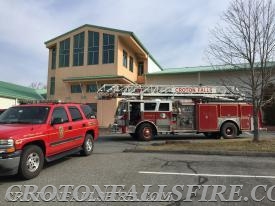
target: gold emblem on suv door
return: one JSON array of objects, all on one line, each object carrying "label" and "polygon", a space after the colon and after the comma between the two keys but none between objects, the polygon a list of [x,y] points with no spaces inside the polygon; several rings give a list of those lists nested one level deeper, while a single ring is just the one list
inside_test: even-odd
[{"label": "gold emblem on suv door", "polygon": [[59,128],[59,138],[63,138],[64,136],[64,129],[61,125]]}]

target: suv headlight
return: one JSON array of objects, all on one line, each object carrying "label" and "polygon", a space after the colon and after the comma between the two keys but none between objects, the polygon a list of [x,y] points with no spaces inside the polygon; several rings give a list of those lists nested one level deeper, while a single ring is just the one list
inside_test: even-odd
[{"label": "suv headlight", "polygon": [[11,153],[15,151],[14,142],[14,140],[12,139],[7,139],[3,140],[0,140],[0,153]]}]

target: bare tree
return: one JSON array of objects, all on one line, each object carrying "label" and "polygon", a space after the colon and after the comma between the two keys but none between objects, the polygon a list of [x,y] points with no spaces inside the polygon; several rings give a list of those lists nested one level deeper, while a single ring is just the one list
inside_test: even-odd
[{"label": "bare tree", "polygon": [[[273,80],[272,71],[275,65],[272,61],[274,56],[275,46],[275,11],[274,6],[271,0],[233,0],[228,8],[224,13],[222,17],[222,24],[213,29],[208,52],[209,52],[211,59],[217,64],[226,65],[235,75],[232,79],[223,81],[226,83],[230,82],[239,87],[249,98],[250,96],[253,106],[253,116],[254,136],[253,141],[259,141],[259,126],[258,115],[262,106],[270,100],[264,99],[264,90]],[[241,71],[243,75],[240,74]]]},{"label": "bare tree", "polygon": [[36,89],[46,89],[47,88],[46,85],[41,82],[32,82],[30,85],[31,88]]}]

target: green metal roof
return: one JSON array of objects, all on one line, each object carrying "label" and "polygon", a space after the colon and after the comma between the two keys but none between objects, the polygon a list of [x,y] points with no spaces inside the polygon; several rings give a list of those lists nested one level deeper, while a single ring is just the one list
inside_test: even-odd
[{"label": "green metal roof", "polygon": [[157,64],[160,69],[163,70],[163,69],[160,65],[154,58],[146,48],[141,42],[138,38],[133,32],[125,30],[121,30],[112,28],[105,27],[94,25],[86,24],[79,27],[65,33],[56,37],[45,42],[43,43],[47,44],[60,38],[69,34],[85,27],[90,27],[99,29],[104,30],[116,32],[123,33],[131,35],[134,39],[139,45],[148,55],[153,61],[156,65]]},{"label": "green metal roof", "polygon": [[18,85],[1,81],[0,82],[0,96],[2,97],[19,99],[28,100],[40,100],[44,99],[41,95],[36,92],[36,90],[31,88]]},{"label": "green metal roof", "polygon": [[47,89],[35,89],[36,92],[41,95],[47,94]]},{"label": "green metal roof", "polygon": [[45,99],[47,99],[47,89],[36,89],[35,91]]},{"label": "green metal roof", "polygon": [[129,82],[133,82],[127,78],[123,76],[111,75],[101,75],[99,76],[87,76],[75,77],[71,77],[63,79],[63,81],[83,81],[87,80],[88,81],[93,80],[108,79],[115,79],[122,78],[128,80]]},{"label": "green metal roof", "polygon": [[[249,68],[248,65],[249,64],[239,64],[241,65],[236,65],[235,67],[231,65],[214,65],[204,66],[190,67],[172,68],[167,68],[163,70],[158,72],[150,73],[146,74],[147,76],[162,75],[169,75],[180,74],[189,73],[208,72],[214,72],[229,71],[244,70]],[[275,68],[275,62],[269,62],[267,65],[267,67],[271,68]]]}]

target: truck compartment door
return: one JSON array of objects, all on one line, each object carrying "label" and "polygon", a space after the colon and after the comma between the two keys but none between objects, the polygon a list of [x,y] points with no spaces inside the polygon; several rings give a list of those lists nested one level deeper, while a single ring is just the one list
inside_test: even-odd
[{"label": "truck compartment door", "polygon": [[198,104],[198,111],[197,115],[198,119],[198,131],[218,131],[218,106],[216,105],[202,104]]},{"label": "truck compartment door", "polygon": [[240,105],[241,117],[241,130],[251,130],[251,119],[253,110],[252,105]]}]

